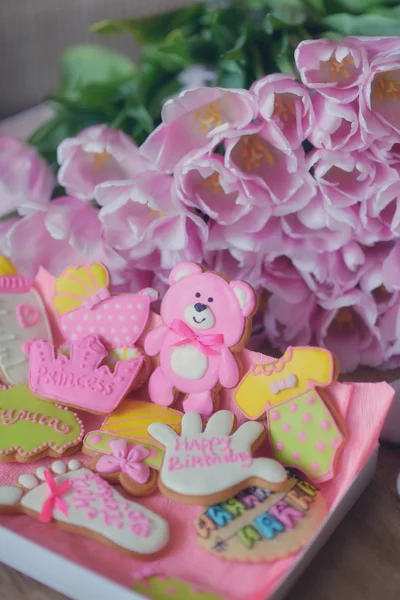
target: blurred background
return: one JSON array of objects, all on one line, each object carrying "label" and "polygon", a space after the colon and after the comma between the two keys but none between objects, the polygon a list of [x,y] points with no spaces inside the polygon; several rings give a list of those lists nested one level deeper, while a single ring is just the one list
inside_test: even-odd
[{"label": "blurred background", "polygon": [[194,0],[13,0],[0,0],[0,81],[4,82],[1,87],[0,102],[0,119],[19,112],[42,101],[44,96],[54,90],[58,83],[60,57],[67,48],[77,43],[88,42],[101,44],[124,52],[134,60],[138,58],[139,47],[128,34],[108,38],[90,32],[89,27],[95,22],[110,18],[116,19],[141,17],[196,3]]}]

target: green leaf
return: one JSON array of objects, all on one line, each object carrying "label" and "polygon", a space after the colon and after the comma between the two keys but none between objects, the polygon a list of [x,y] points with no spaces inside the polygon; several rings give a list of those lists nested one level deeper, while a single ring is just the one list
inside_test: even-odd
[{"label": "green leaf", "polygon": [[240,88],[245,87],[246,81],[246,75],[244,70],[239,64],[234,61],[230,60],[221,60],[219,65],[219,69],[217,83],[219,86],[227,88]]},{"label": "green leaf", "polygon": [[372,8],[382,6],[382,0],[327,0],[327,4],[329,7],[329,13],[336,13],[345,12],[357,14],[362,14],[366,12]]},{"label": "green leaf", "polygon": [[71,100],[77,100],[79,97],[80,90],[90,85],[110,84],[126,80],[134,76],[136,68],[133,62],[127,57],[117,52],[95,45],[86,44],[71,47],[64,54],[61,60],[61,78],[60,95]]},{"label": "green leaf", "polygon": [[200,3],[185,8],[149,17],[137,19],[111,20],[104,20],[93,25],[90,29],[93,32],[105,35],[112,35],[126,31],[132,34],[135,38],[137,42],[144,45],[149,44],[158,44],[163,42],[170,32],[183,26],[189,24],[193,30],[197,27],[198,20],[203,15],[205,8],[205,4]]},{"label": "green leaf", "polygon": [[271,14],[273,18],[276,18],[281,25],[288,26],[299,25],[305,22],[307,15],[307,10],[303,0],[269,0],[269,4],[271,7]]},{"label": "green leaf", "polygon": [[346,36],[360,35],[373,36],[392,36],[399,35],[400,31],[400,17],[388,17],[377,14],[368,14],[356,16],[344,13],[327,16],[323,19],[323,23],[331,29],[335,30]]}]

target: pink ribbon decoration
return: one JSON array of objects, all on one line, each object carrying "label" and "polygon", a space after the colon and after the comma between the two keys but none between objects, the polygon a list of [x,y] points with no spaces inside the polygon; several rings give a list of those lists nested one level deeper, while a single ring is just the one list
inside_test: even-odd
[{"label": "pink ribbon decoration", "polygon": [[222,334],[203,334],[199,335],[193,332],[187,324],[180,320],[175,319],[169,327],[170,330],[184,338],[170,345],[173,346],[179,346],[191,343],[193,343],[200,352],[205,355],[218,355],[221,354],[210,346],[222,345],[224,342],[224,338]]},{"label": "pink ribbon decoration", "polygon": [[147,465],[143,464],[143,460],[150,456],[150,451],[139,445],[134,445],[130,450],[125,439],[113,440],[109,441],[109,445],[112,451],[112,455],[104,455],[97,461],[96,470],[100,473],[113,473],[119,471],[126,473],[132,479],[140,484],[146,483],[150,476],[150,469]]},{"label": "pink ribbon decoration", "polygon": [[290,374],[285,378],[279,379],[274,382],[270,382],[270,389],[273,394],[277,394],[281,391],[285,389],[291,388],[296,386],[298,381],[296,374]]},{"label": "pink ribbon decoration", "polygon": [[107,287],[103,287],[96,293],[84,299],[83,304],[86,308],[91,309],[102,301],[110,297],[110,292],[108,288]]},{"label": "pink ribbon decoration", "polygon": [[39,521],[46,524],[52,520],[52,514],[54,509],[58,509],[68,518],[68,505],[62,497],[71,487],[71,483],[67,480],[64,481],[58,486],[52,474],[48,470],[44,470],[44,476],[50,491],[50,494],[43,504],[39,517]]}]

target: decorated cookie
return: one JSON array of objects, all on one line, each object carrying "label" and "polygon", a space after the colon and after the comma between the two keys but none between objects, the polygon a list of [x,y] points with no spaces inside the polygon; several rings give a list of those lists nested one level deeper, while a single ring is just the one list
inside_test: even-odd
[{"label": "decorated cookie", "polygon": [[103,478],[111,483],[120,483],[125,490],[130,494],[134,496],[145,496],[154,492],[157,487],[157,471],[150,467],[151,461],[154,456],[153,449],[137,444],[129,444],[122,438],[118,439],[112,439],[108,441],[109,451],[107,454],[99,454],[92,461],[91,468]]},{"label": "decorated cookie", "polygon": [[195,585],[174,577],[169,577],[159,574],[148,574],[153,572],[152,567],[145,567],[133,573],[133,578],[132,589],[153,600],[176,600],[223,600],[220,597],[208,591],[204,590],[201,586]]},{"label": "decorated cookie", "polygon": [[208,507],[196,520],[197,539],[200,546],[211,553],[229,560],[247,562],[268,562],[283,558],[297,552],[309,542],[319,527],[326,514],[326,505],[319,489],[288,470],[288,479],[284,489],[278,492],[256,487],[249,487],[224,502]]},{"label": "decorated cookie", "polygon": [[164,324],[150,332],[145,338],[144,347],[147,354],[151,356],[159,355],[160,363],[149,379],[149,392],[151,400],[159,405],[168,406],[174,401],[175,392],[180,391],[187,395],[184,404],[184,412],[195,411],[208,417],[213,411],[219,387],[232,388],[239,382],[239,369],[234,354],[244,346],[250,334],[251,326],[251,318],[257,307],[257,300],[254,291],[247,283],[240,281],[230,281],[216,273],[206,271],[196,263],[186,262],[178,265],[171,271],[169,278],[170,287],[161,302],[161,316]]},{"label": "decorated cookie", "polygon": [[0,377],[4,383],[11,385],[28,382],[28,359],[23,350],[34,339],[42,339],[51,342],[52,338],[51,329],[42,299],[29,280],[17,274],[12,264],[4,257],[0,257]]},{"label": "decorated cookie", "polygon": [[103,542],[128,555],[144,559],[159,554],[169,541],[169,527],[167,522],[158,515],[134,502],[125,499],[121,494],[98,475],[81,466],[78,461],[71,460],[68,464],[68,468],[61,474],[53,475],[61,470],[59,464],[55,470],[53,465],[52,471],[41,467],[37,477],[31,474],[21,475],[16,486],[0,486],[0,512],[9,512],[24,513],[44,523],[55,521],[56,525],[69,531]]},{"label": "decorated cookie", "polygon": [[272,448],[275,456],[282,464],[298,468],[315,481],[320,482],[327,481],[334,476],[336,459],[345,441],[345,436],[338,424],[329,406],[329,400],[317,389],[329,386],[335,379],[335,362],[331,353],[322,348],[300,347],[288,349],[281,359],[270,364],[254,366],[241,382],[236,393],[235,402],[241,410],[248,418],[257,419],[267,415]]},{"label": "decorated cookie", "polygon": [[140,443],[153,443],[147,431],[148,426],[154,422],[160,422],[169,426],[178,433],[180,433],[182,413],[172,409],[155,405],[149,402],[138,401],[133,402],[127,398],[108,416],[107,416],[101,427],[101,431],[134,440]]},{"label": "decorated cookie", "polygon": [[[112,454],[111,446],[110,444],[114,441],[126,440],[122,437],[112,434],[105,433],[102,431],[92,431],[85,436],[82,449],[83,453],[89,456],[96,457],[103,455]],[[161,466],[163,457],[163,451],[159,448],[146,443],[140,442],[140,446],[149,451],[149,455],[145,458],[144,462],[152,468],[159,470]],[[133,443],[139,443],[136,439]]]},{"label": "decorated cookie", "polygon": [[73,452],[79,449],[84,436],[84,430],[82,422],[75,413],[64,408],[47,402],[35,396],[24,383],[7,389],[0,389],[0,462],[10,462],[15,461],[22,462],[33,461],[45,456],[52,456],[56,457]]},{"label": "decorated cookie", "polygon": [[140,370],[143,360],[141,355],[133,359],[117,362],[112,373],[108,366],[100,364],[108,352],[96,336],[89,336],[71,345],[70,358],[60,353],[56,358],[54,346],[48,342],[36,341],[31,344],[29,350],[30,359],[29,368],[29,385],[31,390],[44,398],[97,414],[107,414],[117,407],[129,390],[135,377]]},{"label": "decorated cookie", "polygon": [[266,486],[270,489],[279,490],[284,486],[287,478],[285,470],[277,461],[267,458],[253,458],[252,453],[265,437],[265,429],[260,422],[247,422],[233,433],[235,422],[233,412],[222,410],[212,415],[203,433],[202,418],[198,413],[192,412],[183,415],[181,436],[177,435],[171,428],[162,423],[152,423],[148,429],[150,435],[166,449],[159,477],[159,488],[164,495],[176,501],[189,504],[208,505],[225,500],[249,485]]}]

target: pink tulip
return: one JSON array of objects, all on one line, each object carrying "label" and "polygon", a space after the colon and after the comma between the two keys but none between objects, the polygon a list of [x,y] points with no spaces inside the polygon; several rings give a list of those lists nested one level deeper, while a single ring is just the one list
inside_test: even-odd
[{"label": "pink tulip", "polygon": [[57,154],[60,167],[58,174],[58,178],[60,185],[64,186],[68,194],[72,195],[81,200],[92,200],[94,196],[94,190],[97,185],[103,182],[125,179],[149,170],[149,165],[141,155],[136,145],[132,139],[121,131],[109,129],[106,125],[97,125],[85,129],[74,138],[67,138],[59,145]]},{"label": "pink tulip", "polygon": [[210,155],[187,161],[181,161],[175,171],[175,181],[178,197],[186,207],[197,209],[221,225],[231,224],[239,220],[250,212],[252,207],[251,201],[247,196],[241,181],[237,176],[224,166],[224,158],[218,155]]},{"label": "pink tulip", "polygon": [[360,98],[361,118],[361,123],[364,129],[377,137],[386,137],[396,143],[400,130],[400,115],[398,109],[400,94],[400,38],[395,38],[390,44],[390,48],[385,51],[378,52],[371,62],[369,72],[366,76],[362,86]]},{"label": "pink tulip", "polygon": [[356,99],[359,93],[359,87],[368,71],[367,53],[360,43],[353,40],[346,39],[339,43],[323,39],[317,40],[307,40],[300,43],[295,52],[295,59],[302,81],[307,87],[317,90],[320,94],[337,102],[351,102]]},{"label": "pink tulip", "polygon": [[359,109],[357,100],[347,104],[335,102],[319,94],[315,94],[313,98],[313,106],[315,113],[315,121],[309,136],[309,141],[316,147],[334,151],[338,150],[347,151],[360,150],[365,148],[371,140],[370,136],[360,128],[358,113]]},{"label": "pink tulip", "polygon": [[269,297],[266,309],[264,315],[264,324],[266,335],[274,347],[278,348],[281,352],[285,352],[287,345],[293,345],[302,346],[310,344],[312,340],[312,318],[316,309],[316,298],[310,291],[307,296],[301,301],[296,300],[292,301],[288,298],[283,298],[279,295],[273,294]]},{"label": "pink tulip", "polygon": [[314,317],[313,324],[316,333],[315,340],[318,346],[327,347],[338,357],[342,372],[352,371],[360,365],[378,366],[384,358],[385,350],[381,334],[377,325],[378,310],[373,296],[359,289],[355,289],[330,300],[323,300],[319,302],[319,308]]},{"label": "pink tulip", "polygon": [[400,235],[400,178],[395,175],[385,183],[378,189],[376,194],[364,202],[361,207],[361,220],[364,226],[363,237],[366,243],[371,244],[391,240]]},{"label": "pink tulip", "polygon": [[252,203],[261,206],[270,205],[273,215],[280,216],[290,214],[304,208],[315,194],[316,190],[313,180],[306,167],[303,148],[292,150],[287,140],[274,122],[270,121],[261,123],[254,123],[237,135],[225,139],[226,152],[225,157],[225,166],[241,179],[246,192]]},{"label": "pink tulip", "polygon": [[54,176],[46,163],[35,150],[23,142],[11,137],[0,137],[0,218],[17,210],[22,214],[21,206],[28,202],[46,204],[50,199],[55,183]]},{"label": "pink tulip", "polygon": [[200,87],[182,92],[177,97],[167,101],[162,110],[162,123],[147,139],[141,147],[141,155],[148,159],[159,169],[163,171],[172,172],[179,161],[184,157],[199,156],[212,149],[222,140],[228,131],[239,131],[248,125],[257,115],[257,109],[255,99],[247,90]]},{"label": "pink tulip", "polygon": [[272,120],[281,130],[292,148],[297,148],[309,135],[313,127],[313,109],[309,93],[306,87],[296,81],[294,76],[277,73],[264,77],[253,84],[250,91],[254,94],[258,102],[260,116],[266,120]]}]

